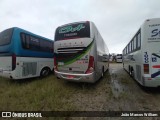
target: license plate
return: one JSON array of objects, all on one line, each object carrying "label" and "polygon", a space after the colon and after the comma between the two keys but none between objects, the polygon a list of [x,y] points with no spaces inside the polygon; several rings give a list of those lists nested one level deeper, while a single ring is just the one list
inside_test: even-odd
[{"label": "license plate", "polygon": [[71,79],[75,77],[72,75],[69,75],[66,77]]}]

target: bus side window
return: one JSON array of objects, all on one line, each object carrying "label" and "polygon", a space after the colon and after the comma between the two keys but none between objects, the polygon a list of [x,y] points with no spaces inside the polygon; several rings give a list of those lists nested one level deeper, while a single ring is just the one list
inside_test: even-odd
[{"label": "bus side window", "polygon": [[33,50],[39,51],[40,47],[40,43],[38,38],[36,37],[30,36],[29,45],[29,47]]},{"label": "bus side window", "polygon": [[125,49],[125,54],[127,54],[127,46]]},{"label": "bus side window", "polygon": [[141,39],[140,36],[140,31],[137,36],[137,40],[138,44],[137,43],[138,46],[136,47],[140,48]]},{"label": "bus side window", "polygon": [[31,48],[30,47],[30,36],[28,35],[26,35],[26,39],[25,42],[26,40],[25,47],[27,49]]},{"label": "bus side window", "polygon": [[129,52],[131,52],[131,48],[132,50],[131,46],[132,48],[131,43],[131,41],[129,44]]},{"label": "bus side window", "polygon": [[46,41],[42,39],[40,41],[40,47],[41,51],[43,51],[47,52],[48,50],[48,46],[47,41]]},{"label": "bus side window", "polygon": [[41,51],[50,52],[52,53],[53,51],[53,43],[52,42],[41,39],[40,42],[40,47]]},{"label": "bus side window", "polygon": [[131,44],[132,48],[131,46],[132,49],[131,50],[133,53],[134,47],[134,41],[132,40]]},{"label": "bus side window", "polygon": [[136,37],[134,37],[134,50],[136,50]]},{"label": "bus side window", "polygon": [[49,52],[53,53],[53,42],[49,42]]},{"label": "bus side window", "polygon": [[26,34],[21,33],[20,37],[21,35],[22,45],[24,48],[26,43],[25,35]]},{"label": "bus side window", "polygon": [[30,36],[23,33],[21,33],[21,37],[22,43],[23,48],[28,49],[29,49],[29,40],[30,38],[28,37]]}]

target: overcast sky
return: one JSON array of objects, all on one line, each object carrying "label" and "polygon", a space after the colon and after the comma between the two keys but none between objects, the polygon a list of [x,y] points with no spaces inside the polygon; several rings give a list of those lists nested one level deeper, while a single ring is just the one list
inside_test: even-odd
[{"label": "overcast sky", "polygon": [[137,31],[141,25],[146,19],[153,18],[160,18],[160,0],[0,0],[0,31],[12,27],[19,27],[39,35],[52,39],[54,39],[54,33],[57,26],[73,22],[82,21],[93,21],[97,27],[102,36],[106,43],[109,49],[110,53],[121,53],[123,49]]}]

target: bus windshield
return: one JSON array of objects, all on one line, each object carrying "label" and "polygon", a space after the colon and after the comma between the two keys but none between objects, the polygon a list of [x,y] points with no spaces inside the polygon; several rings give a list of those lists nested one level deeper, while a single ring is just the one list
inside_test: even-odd
[{"label": "bus windshield", "polygon": [[62,26],[57,28],[55,34],[55,41],[62,40],[70,39],[81,38],[88,37],[89,39],[90,35],[90,27],[89,22],[83,22],[79,23],[75,23]]},{"label": "bus windshield", "polygon": [[0,46],[9,44],[11,40],[12,33],[13,29],[11,28],[12,29],[8,29],[4,31],[0,32]]}]

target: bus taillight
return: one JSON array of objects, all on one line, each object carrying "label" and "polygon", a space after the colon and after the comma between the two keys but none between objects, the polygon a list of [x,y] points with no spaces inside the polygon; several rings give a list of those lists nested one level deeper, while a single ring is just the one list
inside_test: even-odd
[{"label": "bus taillight", "polygon": [[56,57],[54,57],[54,69],[57,70],[59,70],[57,68]]},{"label": "bus taillight", "polygon": [[143,64],[144,72],[144,74],[149,74],[149,64]]},{"label": "bus taillight", "polygon": [[92,56],[89,57],[89,62],[87,71],[85,72],[86,74],[91,73],[94,71],[94,57]]},{"label": "bus taillight", "polygon": [[12,70],[15,70],[16,66],[16,55],[14,53],[12,56]]}]

